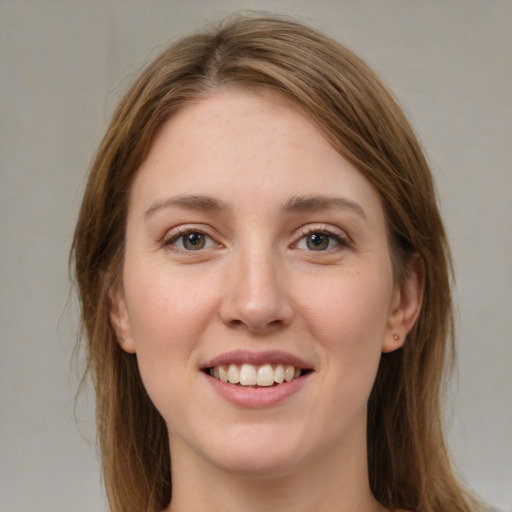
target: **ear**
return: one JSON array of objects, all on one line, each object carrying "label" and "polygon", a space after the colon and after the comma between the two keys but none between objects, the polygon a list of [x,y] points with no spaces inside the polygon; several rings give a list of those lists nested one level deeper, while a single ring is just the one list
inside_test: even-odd
[{"label": "ear", "polygon": [[117,285],[109,290],[109,296],[110,305],[109,314],[110,322],[116,334],[117,340],[121,348],[128,353],[135,353],[135,347],[131,333],[129,317],[123,290],[121,285]]},{"label": "ear", "polygon": [[406,268],[403,279],[395,284],[388,322],[382,348],[382,352],[391,352],[403,346],[407,335],[413,327],[419,315],[421,308],[424,290],[424,279],[425,273],[423,260],[419,254],[415,254],[411,259]]}]

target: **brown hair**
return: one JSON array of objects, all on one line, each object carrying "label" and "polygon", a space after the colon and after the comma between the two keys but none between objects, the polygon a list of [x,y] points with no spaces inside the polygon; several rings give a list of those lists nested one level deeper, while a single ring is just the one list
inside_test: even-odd
[{"label": "brown hair", "polygon": [[368,407],[368,457],[370,486],[376,498],[386,506],[426,512],[467,512],[475,505],[454,478],[443,439],[439,398],[445,372],[453,358],[453,325],[450,286],[450,257],[429,168],[416,138],[404,114],[375,74],[354,54],[326,36],[292,20],[270,16],[235,16],[223,22],[217,29],[180,40],[159,56],[141,75],[118,106],[93,162],[79,217],[72,248],[88,354],[87,370],[94,382],[97,401],[97,425],[108,500],[113,511],[161,511],[171,499],[170,457],[165,423],[152,404],[142,385],[135,356],[120,349],[109,321],[109,290],[118,282],[122,267],[128,192],[135,175],[147,153],[158,127],[191,100],[207,96],[224,87],[256,91],[276,91],[298,104],[320,128],[328,141],[360,170],[379,192],[385,209],[396,279],[400,279],[413,252],[421,255],[425,269],[425,289],[421,313],[402,350],[383,355]]}]

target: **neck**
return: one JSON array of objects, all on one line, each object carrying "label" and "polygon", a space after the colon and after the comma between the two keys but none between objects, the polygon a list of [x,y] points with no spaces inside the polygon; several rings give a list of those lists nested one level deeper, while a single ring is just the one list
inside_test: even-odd
[{"label": "neck", "polygon": [[173,496],[172,503],[165,512],[191,512],[209,510],[215,512],[260,512],[261,510],[305,512],[384,512],[373,496],[369,487],[365,443],[357,449],[344,454],[329,454],[314,460],[308,460],[294,467],[293,471],[269,475],[243,475],[213,466],[188,452],[186,457],[181,457],[179,443],[172,441],[173,465]]}]

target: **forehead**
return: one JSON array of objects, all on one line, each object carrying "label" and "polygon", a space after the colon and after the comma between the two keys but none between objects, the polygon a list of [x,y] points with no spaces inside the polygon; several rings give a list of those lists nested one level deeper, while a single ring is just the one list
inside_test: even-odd
[{"label": "forehead", "polygon": [[[279,149],[289,157],[293,153],[298,154],[303,151],[324,151],[329,145],[314,122],[309,118],[300,106],[283,95],[269,92],[255,92],[236,89],[222,89],[210,96],[193,101],[184,106],[161,127],[155,138],[145,163],[150,163],[154,156],[171,148],[180,150],[175,156],[177,163],[181,157],[186,157],[187,162],[207,156],[212,158],[211,164],[221,160],[232,163],[238,158],[245,158],[239,165],[241,171],[250,167],[252,162],[267,159]],[[311,142],[304,147],[306,140]]]},{"label": "forehead", "polygon": [[132,188],[132,205],[137,198],[146,203],[166,194],[197,194],[214,196],[227,203],[242,198],[247,202],[270,205],[274,202],[284,202],[291,196],[342,194],[355,201],[362,202],[377,215],[382,215],[379,194],[360,172],[331,146],[314,122],[306,116],[301,108],[283,96],[230,90],[219,92],[207,98],[188,104],[162,126],[154,140],[147,157],[140,169]]}]

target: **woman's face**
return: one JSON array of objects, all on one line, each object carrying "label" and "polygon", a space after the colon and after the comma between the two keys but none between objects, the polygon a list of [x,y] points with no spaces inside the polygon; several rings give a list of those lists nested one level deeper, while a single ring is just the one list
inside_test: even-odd
[{"label": "woman's face", "polygon": [[365,455],[366,407],[382,351],[398,349],[413,320],[410,287],[394,285],[383,210],[378,193],[362,174],[332,148],[300,110],[282,98],[238,92],[221,92],[189,105],[163,125],[134,183],[130,194],[122,288],[114,292],[111,319],[126,351],[135,352],[146,391],[167,423],[174,465],[182,460],[252,475],[286,474],[297,468],[335,456],[351,463]]}]

